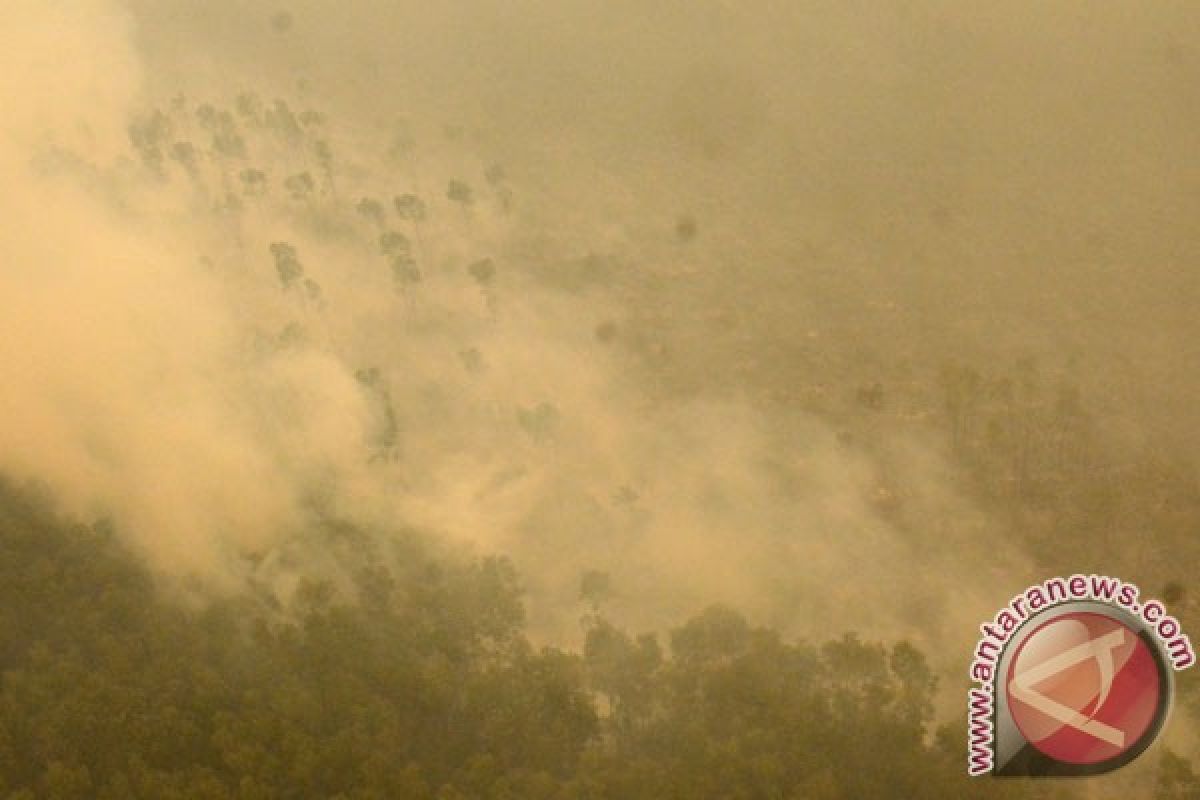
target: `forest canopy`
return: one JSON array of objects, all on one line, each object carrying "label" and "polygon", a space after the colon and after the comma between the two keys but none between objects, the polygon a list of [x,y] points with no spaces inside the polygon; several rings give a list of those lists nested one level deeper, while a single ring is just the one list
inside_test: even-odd
[{"label": "forest canopy", "polygon": [[964,778],[958,737],[933,735],[931,702],[935,681],[922,655],[907,643],[873,644],[850,634],[825,642],[790,642],[725,607],[711,607],[663,636],[631,635],[592,613],[583,617],[583,652],[532,646],[524,633],[519,578],[506,560],[438,557],[435,546],[400,531],[382,551],[352,527],[330,521],[319,536],[349,543],[344,586],[315,581],[298,587],[294,602],[281,607],[266,596],[244,595],[196,608],[165,598],[154,578],[105,526],[84,526],[62,519],[34,494],[4,483],[0,494],[0,795],[8,798],[449,798],[777,798],[1030,796]]}]

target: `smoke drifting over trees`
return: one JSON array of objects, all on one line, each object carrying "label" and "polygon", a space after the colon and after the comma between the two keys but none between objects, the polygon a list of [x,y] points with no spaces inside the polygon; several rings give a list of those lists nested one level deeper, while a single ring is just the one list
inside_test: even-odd
[{"label": "smoke drifting over trees", "polygon": [[[559,3],[378,4],[84,1],[67,10],[16,0],[1,50],[0,407],[0,570],[0,796],[660,797],[1026,796],[1034,787],[961,784],[959,700],[976,625],[1016,590],[1049,574],[1098,571],[1168,594],[1184,626],[1198,627],[1188,576],[1200,560],[1195,411],[1195,145],[1198,12],[1184,4],[930,4]],[[1120,778],[1184,796],[1193,791],[1195,689],[1186,674],[1169,736]]]}]

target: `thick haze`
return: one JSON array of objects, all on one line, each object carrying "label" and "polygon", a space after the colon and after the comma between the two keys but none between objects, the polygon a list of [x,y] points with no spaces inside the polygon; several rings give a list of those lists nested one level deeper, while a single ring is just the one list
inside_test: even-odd
[{"label": "thick haze", "polygon": [[[852,325],[855,343],[826,345],[843,353],[859,346],[922,363],[948,353],[1025,352],[1088,359],[1101,379],[1140,384],[1144,407],[1190,413],[1187,366],[1189,331],[1196,194],[1197,52],[1200,16],[1190,4],[1088,3],[895,3],[869,7],[843,3],[569,3],[354,4],[300,3],[249,10],[243,3],[146,3],[135,36],[156,90],[209,93],[260,84],[291,92],[301,81],[312,101],[365,124],[403,117],[434,129],[444,123],[464,127],[474,155],[503,162],[533,188],[541,232],[568,229],[577,248],[631,240],[650,263],[681,259],[678,253],[645,252],[638,234],[669,230],[680,213],[695,216],[706,235],[686,259],[739,275],[739,289],[769,293],[777,281],[794,279],[815,291],[791,299],[786,321]],[[1139,375],[1114,376],[1100,364],[1134,359]],[[286,9],[292,23],[285,34],[274,33],[269,20]]]},{"label": "thick haze", "polygon": [[[511,555],[527,580],[533,628],[548,639],[578,636],[580,575],[591,569],[611,575],[607,612],[638,627],[666,625],[710,602],[725,601],[790,632],[856,629],[873,636],[913,635],[944,669],[957,669],[980,619],[1041,574],[1009,526],[971,497],[944,428],[925,422],[946,363],[1005,373],[1023,361],[1080,387],[1110,453],[1156,450],[1190,461],[1195,446],[1200,175],[1200,9],[1189,3],[930,3],[536,2],[405,3],[85,2],[66,15],[23,0],[11,9],[0,58],[3,113],[0,332],[0,469],[45,484],[81,517],[107,516],[162,570],[233,588],[257,572],[273,577],[320,558],[296,539],[316,516],[425,529],[451,542]],[[176,164],[156,179],[138,162],[126,131],[153,108],[231,107],[243,91],[325,113],[335,176],[316,201],[289,202],[280,187],[305,165],[247,135],[245,165],[263,169],[275,194],[216,211],[238,172],[217,162],[190,183]],[[399,293],[374,247],[380,233],[352,209],[362,195],[384,202],[407,191],[423,197],[431,216],[414,237],[422,282]],[[269,246],[288,241],[320,291],[281,290]],[[880,381],[912,413],[873,414],[857,393]],[[1061,568],[1122,570],[1095,555],[1070,553]],[[445,197],[449,180],[469,183],[477,199],[465,209]],[[467,266],[491,257],[496,277],[480,279]],[[402,131],[410,146],[387,156]]]}]

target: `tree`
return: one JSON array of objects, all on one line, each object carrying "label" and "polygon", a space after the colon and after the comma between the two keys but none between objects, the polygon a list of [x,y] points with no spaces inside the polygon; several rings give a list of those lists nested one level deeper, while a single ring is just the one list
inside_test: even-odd
[{"label": "tree", "polygon": [[130,142],[146,167],[155,174],[161,176],[163,172],[163,148],[167,145],[172,133],[172,126],[170,118],[160,110],[156,109],[134,121],[128,128]]},{"label": "tree", "polygon": [[310,199],[315,189],[315,183],[310,173],[306,171],[301,173],[295,174],[287,177],[284,182],[284,186],[289,192],[294,200],[301,201]]},{"label": "tree", "polygon": [[275,242],[270,244],[270,249],[280,281],[285,289],[289,288],[298,280],[303,277],[304,269],[298,257],[296,249],[291,245],[285,242]]},{"label": "tree", "polygon": [[333,152],[329,142],[325,139],[319,139],[313,143],[313,153],[325,177],[325,181],[329,191],[336,196],[336,189]]},{"label": "tree", "polygon": [[382,227],[384,223],[384,209],[381,203],[374,199],[367,197],[361,198],[356,206],[356,211],[362,216],[370,220],[377,226]]},{"label": "tree", "polygon": [[425,204],[415,194],[403,194],[394,198],[394,207],[399,217],[404,220],[418,223],[424,220],[427,214]]},{"label": "tree", "polygon": [[242,183],[244,193],[249,196],[261,196],[265,194],[267,186],[267,175],[261,170],[253,168],[248,168],[243,170],[239,173],[239,177]]},{"label": "tree", "polygon": [[1188,760],[1168,750],[1160,757],[1155,796],[1155,800],[1186,800],[1200,796],[1200,777],[1196,774]]},{"label": "tree", "polygon": [[448,199],[465,209],[473,204],[473,194],[469,185],[462,181],[458,180],[451,180],[448,185],[446,195]]},{"label": "tree", "polygon": [[275,33],[280,34],[287,34],[292,28],[294,23],[294,19],[291,13],[286,11],[280,11],[271,16],[271,26]]},{"label": "tree", "polygon": [[[314,521],[304,540],[321,554],[321,575],[304,570],[290,591],[271,580],[247,593],[185,606],[161,592],[152,575],[108,525],[82,526],[57,518],[40,500],[0,481],[0,793],[9,798],[199,798],[205,800],[288,797],[392,798],[771,798],[916,797],[940,799],[1071,796],[1069,787],[968,781],[962,768],[963,730],[943,731],[928,744],[933,680],[922,656],[911,645],[870,643],[849,634],[821,645],[788,641],[728,608],[712,607],[672,631],[665,651],[654,634],[632,636],[602,617],[590,617],[581,655],[528,642],[518,574],[506,559],[451,556],[415,531],[369,531],[335,519]],[[1196,776],[1188,761],[1168,752],[1161,761],[1156,795],[1167,800],[1195,796]],[[356,374],[366,389],[382,387],[382,371],[369,367]]]},{"label": "tree", "polygon": [[397,288],[406,289],[420,283],[422,279],[422,274],[416,262],[410,255],[397,255],[391,258],[390,264],[392,275]]},{"label": "tree", "polygon": [[170,157],[175,161],[181,165],[190,176],[195,177],[198,171],[198,166],[196,149],[191,142],[183,141],[177,141],[172,144],[170,151]]},{"label": "tree", "polygon": [[496,274],[496,269],[494,261],[488,257],[471,263],[468,267],[468,272],[481,286],[486,287],[491,286]]},{"label": "tree", "polygon": [[379,248],[382,255],[391,257],[400,256],[407,256],[411,255],[411,241],[403,234],[392,229],[381,234],[379,241]]},{"label": "tree", "polygon": [[293,145],[301,141],[303,134],[302,128],[285,100],[276,99],[271,108],[264,113],[264,125],[273,130],[286,142]]}]

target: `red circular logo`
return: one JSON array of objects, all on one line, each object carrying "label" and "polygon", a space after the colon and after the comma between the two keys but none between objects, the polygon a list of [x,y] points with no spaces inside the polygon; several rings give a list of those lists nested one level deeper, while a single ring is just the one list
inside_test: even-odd
[{"label": "red circular logo", "polygon": [[1011,662],[1005,683],[1011,717],[1025,739],[1048,757],[1070,764],[1095,764],[1119,757],[1136,746],[1150,731],[1165,695],[1156,659],[1145,641],[1127,625],[1100,612],[1077,612],[1060,615],[1035,629],[1022,643]]}]

